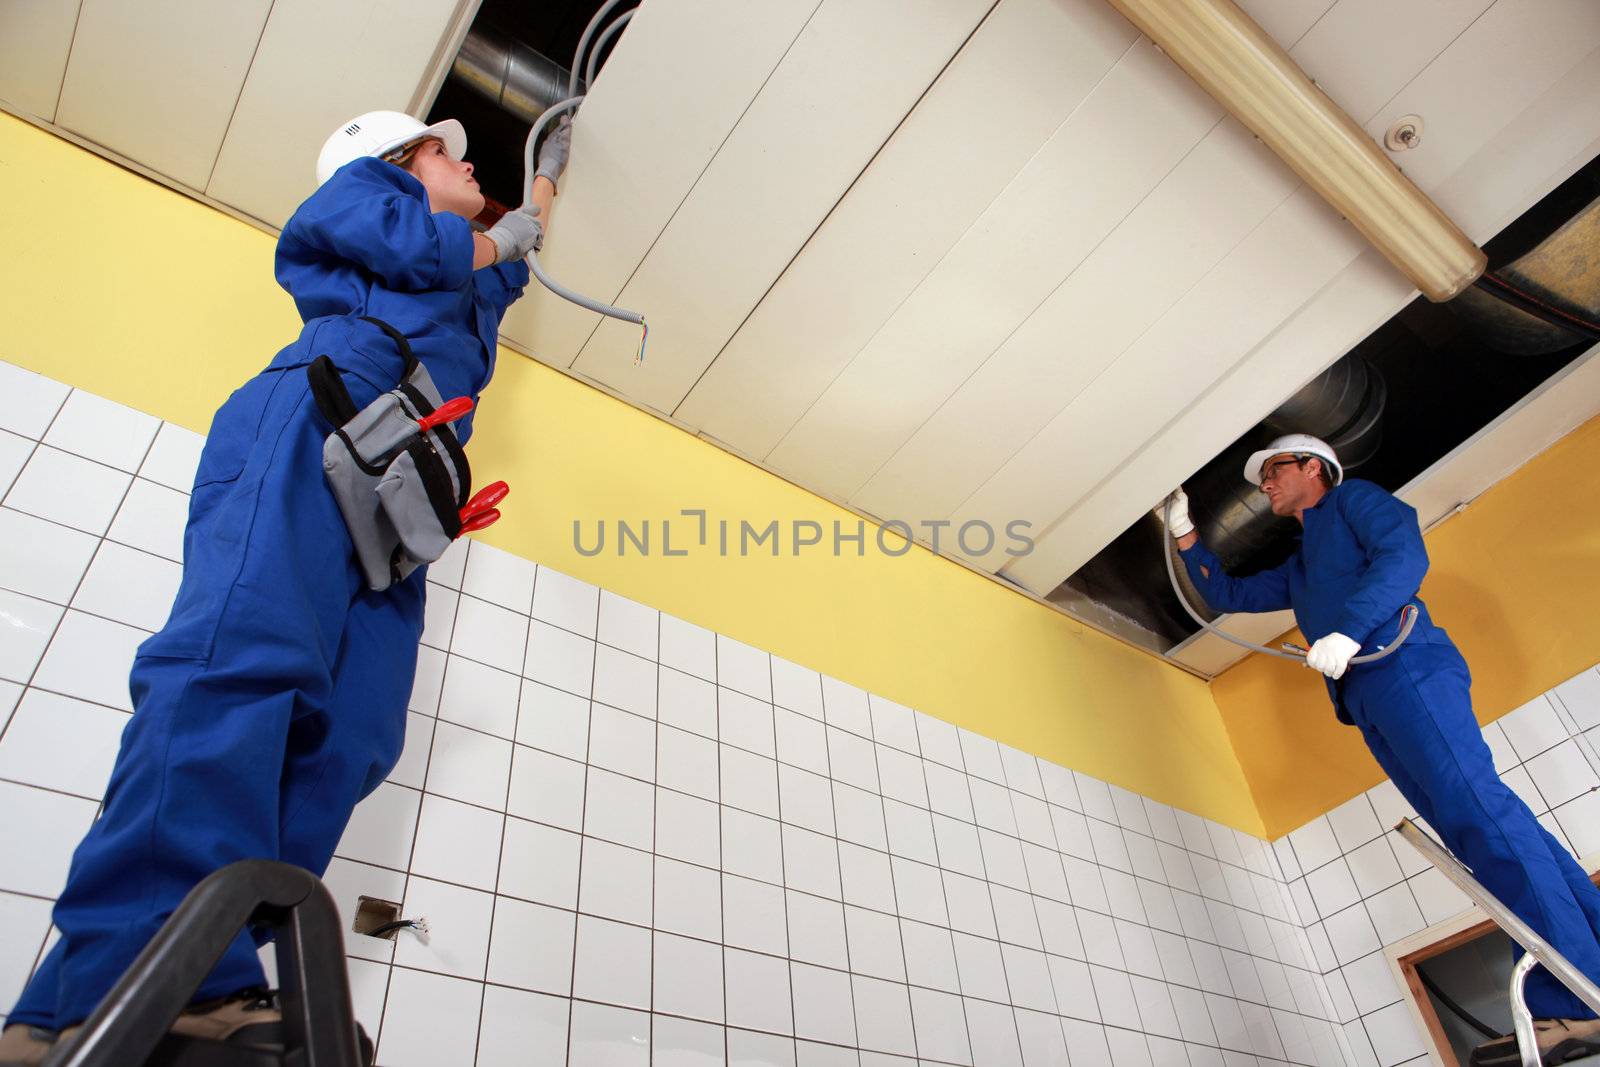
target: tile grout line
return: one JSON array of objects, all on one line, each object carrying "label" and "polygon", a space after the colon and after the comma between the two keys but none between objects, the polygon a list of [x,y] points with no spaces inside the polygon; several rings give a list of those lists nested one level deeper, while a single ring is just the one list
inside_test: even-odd
[{"label": "tile grout line", "polygon": [[[479,997],[478,1023],[474,1036],[474,1064],[480,1053],[488,984],[488,971],[493,950],[494,928],[501,896],[501,876],[506,848],[513,766],[515,757],[514,739],[520,731],[521,703],[522,689],[519,677],[512,727],[513,748],[508,752],[506,789],[502,801],[503,809],[500,813],[500,844],[496,860],[496,868],[490,904],[489,926],[485,946],[484,970]],[[523,627],[522,662],[525,663],[531,636],[531,625]],[[530,619],[533,601],[537,594],[538,580],[540,568],[534,564],[534,583],[530,590]],[[471,561],[474,546],[469,546],[463,568],[463,584],[465,584],[466,567]],[[443,707],[443,684],[441,680],[441,700],[439,710],[442,717]],[[429,770],[431,771],[431,746],[430,742]],[[437,738],[437,724],[432,737]],[[446,670],[448,674],[448,653]]]}]

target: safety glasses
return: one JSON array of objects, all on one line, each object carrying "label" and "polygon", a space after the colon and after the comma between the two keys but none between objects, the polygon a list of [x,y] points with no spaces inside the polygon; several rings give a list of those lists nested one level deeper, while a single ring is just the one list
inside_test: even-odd
[{"label": "safety glasses", "polygon": [[1296,456],[1295,457],[1273,461],[1262,465],[1260,481],[1263,485],[1277,477],[1281,470],[1289,466],[1301,467],[1311,456]]}]

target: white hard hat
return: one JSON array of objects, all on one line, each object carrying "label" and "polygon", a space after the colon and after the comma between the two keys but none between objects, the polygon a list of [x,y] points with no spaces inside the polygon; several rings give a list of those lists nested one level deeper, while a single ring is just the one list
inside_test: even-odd
[{"label": "white hard hat", "polygon": [[319,154],[316,167],[318,185],[325,182],[341,167],[355,159],[365,157],[381,157],[397,148],[425,137],[436,137],[442,141],[451,158],[462,160],[468,143],[464,129],[458,120],[448,119],[428,126],[411,115],[400,112],[379,110],[365,113],[344,124],[326,140]]},{"label": "white hard hat", "polygon": [[1304,434],[1291,434],[1279,437],[1271,442],[1267,448],[1252,453],[1245,465],[1243,474],[1246,480],[1259,486],[1261,482],[1261,470],[1266,461],[1275,456],[1286,454],[1314,456],[1324,461],[1333,472],[1333,485],[1341,484],[1343,477],[1342,467],[1332,447],[1319,438]]}]

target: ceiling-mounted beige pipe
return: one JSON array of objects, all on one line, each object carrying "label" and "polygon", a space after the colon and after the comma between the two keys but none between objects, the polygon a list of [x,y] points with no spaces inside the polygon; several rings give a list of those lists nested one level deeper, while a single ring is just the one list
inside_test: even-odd
[{"label": "ceiling-mounted beige pipe", "polygon": [[1230,0],[1108,0],[1232,114],[1263,141],[1433,301],[1449,300],[1471,284],[1486,268],[1486,257],[1424,193],[1402,174],[1366,132],[1316,86],[1281,47]]}]

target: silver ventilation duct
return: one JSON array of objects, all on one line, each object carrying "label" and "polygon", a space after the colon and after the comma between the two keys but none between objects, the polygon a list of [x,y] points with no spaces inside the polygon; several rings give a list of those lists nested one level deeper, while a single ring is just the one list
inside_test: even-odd
[{"label": "silver ventilation duct", "polygon": [[570,71],[514,38],[475,27],[466,37],[452,67],[450,77],[530,125],[550,106],[566,98]]},{"label": "silver ventilation duct", "polygon": [[1259,429],[1203,467],[1185,485],[1191,499],[1191,511],[1203,541],[1231,570],[1260,558],[1273,543],[1295,530],[1294,520],[1273,515],[1265,495],[1241,476],[1247,456],[1280,434],[1305,433],[1322,438],[1333,447],[1348,475],[1374,456],[1381,439],[1381,424],[1388,393],[1383,378],[1361,355],[1347,354],[1285,401],[1264,420]]}]

